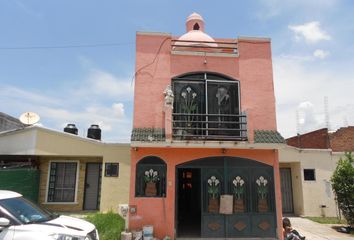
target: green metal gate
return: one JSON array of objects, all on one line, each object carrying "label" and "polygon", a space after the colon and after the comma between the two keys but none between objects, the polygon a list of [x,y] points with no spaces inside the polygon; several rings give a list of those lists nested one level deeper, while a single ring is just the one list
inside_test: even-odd
[{"label": "green metal gate", "polygon": [[0,169],[0,190],[9,190],[18,192],[22,194],[26,198],[36,203],[38,202],[39,188],[39,176],[40,178],[39,170],[35,169]]},{"label": "green metal gate", "polygon": [[[253,160],[233,157],[211,157],[190,162],[177,167],[201,168],[201,199],[202,203],[201,218],[201,237],[206,238],[271,237],[276,237],[276,223],[275,202],[273,169],[272,167]],[[219,214],[220,195],[233,195],[231,214]]]}]

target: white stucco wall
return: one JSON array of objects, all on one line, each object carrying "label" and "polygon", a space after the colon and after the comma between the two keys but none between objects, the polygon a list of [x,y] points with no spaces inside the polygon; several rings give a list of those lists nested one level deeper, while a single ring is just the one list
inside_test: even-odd
[{"label": "white stucco wall", "polygon": [[35,131],[14,131],[10,132],[4,133],[0,135],[0,155],[33,155],[35,151],[36,140],[37,132]]},{"label": "white stucco wall", "polygon": [[[310,151],[304,150],[300,156],[301,158],[301,169],[304,203],[304,215],[309,216],[331,216],[333,217],[337,215],[336,204],[334,198],[334,194],[331,187],[330,179],[335,169],[338,158],[330,152],[309,150]],[[305,169],[315,169],[315,181],[304,181],[303,170]],[[321,208],[322,205],[327,207]]]},{"label": "white stucco wall", "polygon": [[[313,216],[329,216],[333,217],[337,216],[337,209],[334,197],[335,197],[331,187],[330,179],[336,167],[337,162],[344,153],[334,153],[330,150],[316,149],[299,149],[288,146],[279,150],[279,155],[280,167],[290,167],[292,174],[293,199],[294,205],[294,212],[296,215]],[[304,181],[304,169],[315,169],[315,181]],[[325,208],[321,208],[321,206],[326,206]]]}]

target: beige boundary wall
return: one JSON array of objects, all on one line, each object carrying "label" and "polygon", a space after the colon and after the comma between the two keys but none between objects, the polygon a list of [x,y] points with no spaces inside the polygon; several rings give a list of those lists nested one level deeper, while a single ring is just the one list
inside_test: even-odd
[{"label": "beige boundary wall", "polygon": [[[105,212],[111,210],[117,212],[119,204],[128,204],[129,200],[130,172],[130,144],[104,143],[103,142],[84,138],[74,135],[43,128],[34,126],[15,131],[0,134],[0,154],[15,155],[28,155],[39,156],[40,173],[40,191],[39,202],[48,208],[58,211],[79,211],[83,210],[83,203],[86,162],[97,162],[102,163],[102,176],[100,206],[100,211]],[[48,185],[48,171],[49,162],[54,160],[57,161],[79,161],[79,166],[78,181],[77,198],[75,203],[57,204],[50,204],[46,203],[46,197]],[[119,163],[119,177],[105,177],[105,163]]]},{"label": "beige boundary wall", "polygon": [[[338,213],[337,207],[334,199],[335,197],[330,184],[330,179],[336,167],[337,162],[344,153],[334,153],[330,150],[316,149],[299,149],[287,146],[279,150],[279,154],[280,168],[291,168],[293,196],[294,212],[295,215],[304,216],[319,216],[336,217]],[[315,181],[304,181],[304,169],[315,169]]]}]

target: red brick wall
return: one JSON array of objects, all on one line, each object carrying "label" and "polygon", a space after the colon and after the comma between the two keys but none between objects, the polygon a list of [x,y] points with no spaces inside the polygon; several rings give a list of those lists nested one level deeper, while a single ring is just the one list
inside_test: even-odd
[{"label": "red brick wall", "polygon": [[330,143],[331,147],[334,152],[353,151],[354,151],[354,126],[350,126],[348,127],[344,127],[339,129],[335,132],[331,134],[330,135]]},{"label": "red brick wall", "polygon": [[320,129],[312,132],[289,138],[286,140],[288,145],[300,148],[323,149],[327,149],[331,148],[335,152],[354,151],[354,126],[347,127],[343,127],[337,130],[336,132],[329,134],[327,128]]},{"label": "red brick wall", "polygon": [[328,132],[327,128],[323,128],[315,131],[304,134],[290,138],[289,137],[286,141],[288,145],[300,148],[322,149],[326,149],[330,147],[329,146]]}]

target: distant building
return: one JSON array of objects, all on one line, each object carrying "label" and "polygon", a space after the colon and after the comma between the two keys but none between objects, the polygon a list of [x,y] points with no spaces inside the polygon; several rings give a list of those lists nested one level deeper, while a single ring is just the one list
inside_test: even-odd
[{"label": "distant building", "polygon": [[331,149],[335,152],[354,151],[354,126],[350,126],[346,127],[343,127],[334,132],[330,133],[327,128],[324,128],[314,131],[303,134],[289,138],[286,141],[288,145],[293,146],[298,148],[315,149]]},{"label": "distant building", "polygon": [[0,112],[0,132],[11,130],[24,128],[26,125],[21,122],[17,119],[11,116],[4,113]]}]

